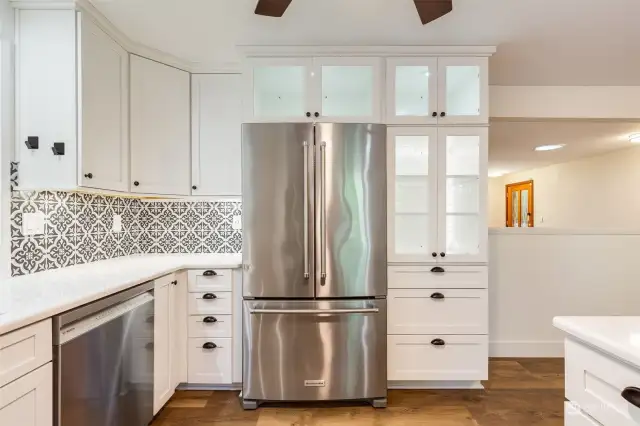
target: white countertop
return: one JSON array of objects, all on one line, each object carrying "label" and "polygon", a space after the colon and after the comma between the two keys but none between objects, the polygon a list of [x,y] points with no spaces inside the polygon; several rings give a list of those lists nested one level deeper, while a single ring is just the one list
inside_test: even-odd
[{"label": "white countertop", "polygon": [[640,316],[604,316],[600,317],[555,317],[553,321],[554,326],[582,341],[639,368],[640,368]]},{"label": "white countertop", "polygon": [[184,269],[225,268],[239,268],[241,264],[241,254],[178,254],[176,255],[140,255],[123,257],[37,273],[8,279],[1,282],[4,313],[0,315],[0,335],[53,316],[63,312],[173,272]]}]

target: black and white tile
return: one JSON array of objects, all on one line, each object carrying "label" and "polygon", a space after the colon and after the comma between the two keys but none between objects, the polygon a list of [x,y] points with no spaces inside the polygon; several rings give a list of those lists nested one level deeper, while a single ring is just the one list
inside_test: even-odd
[{"label": "black and white tile", "polygon": [[[242,245],[241,231],[232,229],[233,215],[241,215],[241,202],[189,201],[180,200],[162,201],[150,201],[131,198],[67,192],[33,191],[13,191],[11,203],[11,271],[14,276],[139,253],[239,253]],[[22,232],[22,214],[42,211],[45,216],[45,234],[25,237]],[[122,216],[122,232],[117,233],[112,231],[114,213]]]}]

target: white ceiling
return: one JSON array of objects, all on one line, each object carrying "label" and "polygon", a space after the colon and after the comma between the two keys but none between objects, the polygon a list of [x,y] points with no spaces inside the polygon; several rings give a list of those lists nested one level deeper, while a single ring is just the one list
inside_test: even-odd
[{"label": "white ceiling", "polygon": [[[492,121],[490,129],[489,142],[489,173],[508,173],[570,161],[591,156],[601,155],[608,152],[640,145],[628,142],[628,136],[633,133],[640,133],[640,123],[616,122],[557,121],[541,122],[526,122]],[[558,150],[541,152],[533,151],[537,145],[567,144],[564,148]]]},{"label": "white ceiling", "polygon": [[270,18],[253,15],[256,0],[91,0],[117,26],[136,41],[192,62],[226,64],[238,62],[237,45],[498,45],[498,53],[491,59],[491,83],[505,85],[640,85],[640,37],[638,33],[638,18],[640,14],[640,0],[454,0],[454,11],[440,19],[425,26],[421,25],[412,0],[294,0],[283,18]]}]

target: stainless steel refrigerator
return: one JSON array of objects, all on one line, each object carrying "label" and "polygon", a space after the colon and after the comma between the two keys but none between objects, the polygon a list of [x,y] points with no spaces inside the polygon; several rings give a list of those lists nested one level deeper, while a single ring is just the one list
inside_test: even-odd
[{"label": "stainless steel refrigerator", "polygon": [[386,315],[387,278],[386,211],[386,126],[377,124],[286,123],[282,124],[243,124],[242,145],[243,243],[243,406],[249,410],[264,401],[372,400],[373,406],[386,407],[387,380]]}]

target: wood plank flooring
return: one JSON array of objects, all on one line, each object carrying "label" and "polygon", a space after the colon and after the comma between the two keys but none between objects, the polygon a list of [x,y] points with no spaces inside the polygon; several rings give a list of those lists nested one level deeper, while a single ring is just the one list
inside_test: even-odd
[{"label": "wood plank flooring", "polygon": [[255,411],[243,411],[238,400],[238,392],[208,391],[179,391],[155,419],[151,426],[266,426],[341,425],[362,426],[375,425],[404,426],[422,425],[445,426],[563,426],[564,378],[564,364],[562,359],[517,359],[501,358],[490,360],[490,379],[484,383],[485,390],[389,390],[387,409],[376,410],[368,406],[347,406],[339,404],[323,404],[319,406],[282,405],[262,407]]}]

